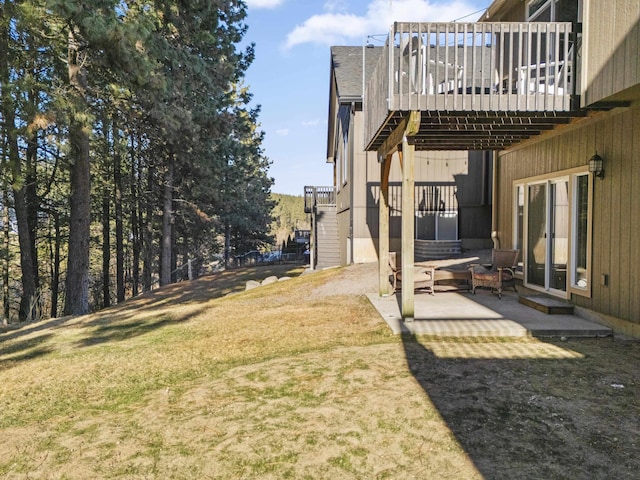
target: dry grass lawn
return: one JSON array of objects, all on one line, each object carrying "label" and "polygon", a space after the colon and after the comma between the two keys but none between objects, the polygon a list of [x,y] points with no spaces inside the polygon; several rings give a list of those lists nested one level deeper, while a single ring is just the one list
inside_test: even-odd
[{"label": "dry grass lawn", "polygon": [[[298,277],[301,269],[278,266],[232,271],[161,289],[100,313],[80,318],[61,318],[0,333],[0,477],[11,479],[85,479],[89,478],[168,479],[294,478],[298,479],[461,478],[636,478],[640,467],[639,343],[607,339],[543,342],[531,339],[449,339],[394,337],[364,296],[352,293],[344,285],[350,269],[336,269]],[[288,272],[296,278],[243,293],[244,281]]]}]

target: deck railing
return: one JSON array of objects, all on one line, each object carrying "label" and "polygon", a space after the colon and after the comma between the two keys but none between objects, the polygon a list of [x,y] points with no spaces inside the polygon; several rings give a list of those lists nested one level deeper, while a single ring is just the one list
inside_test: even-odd
[{"label": "deck railing", "polygon": [[575,52],[571,23],[544,22],[540,23],[407,23],[395,22],[391,29],[383,53],[365,89],[365,137],[368,146],[392,111],[492,111],[513,112],[570,111],[573,107],[571,99],[575,92],[574,70]]},{"label": "deck railing", "polygon": [[305,213],[312,213],[317,206],[335,206],[336,202],[335,188],[332,186],[304,186],[304,205]]}]

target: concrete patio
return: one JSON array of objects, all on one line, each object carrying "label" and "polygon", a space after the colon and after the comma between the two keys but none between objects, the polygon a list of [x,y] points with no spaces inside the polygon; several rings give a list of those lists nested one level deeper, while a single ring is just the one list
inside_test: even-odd
[{"label": "concrete patio", "polygon": [[480,290],[475,293],[443,292],[434,295],[415,293],[415,316],[413,321],[403,321],[401,317],[399,295],[381,297],[377,294],[367,294],[368,298],[395,334],[414,334],[450,337],[495,336],[520,337],[524,336],[541,337],[565,337],[610,336],[614,334],[610,328],[574,315],[558,314],[550,315],[524,305],[518,302],[518,295],[514,292],[503,293],[502,300],[487,290]]}]

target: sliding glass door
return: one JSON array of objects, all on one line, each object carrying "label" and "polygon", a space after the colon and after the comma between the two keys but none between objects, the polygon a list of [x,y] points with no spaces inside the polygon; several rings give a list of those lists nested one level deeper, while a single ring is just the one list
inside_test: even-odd
[{"label": "sliding glass door", "polygon": [[547,183],[539,183],[528,186],[528,207],[527,230],[527,260],[526,277],[527,283],[545,288],[546,284],[547,244]]},{"label": "sliding glass door", "polygon": [[569,292],[590,297],[591,206],[592,177],[580,168],[555,177],[532,178],[514,183],[514,207],[513,241],[514,247],[521,250],[522,266],[517,272],[522,275],[525,285],[536,290],[541,290],[565,298]]},{"label": "sliding glass door", "polygon": [[567,288],[567,269],[569,237],[569,184],[568,179],[551,182],[550,201],[550,221],[551,229],[549,242],[550,252],[550,262],[548,266],[549,273],[548,284],[549,289],[566,292]]},{"label": "sliding glass door", "polygon": [[569,179],[555,179],[528,185],[527,210],[527,247],[526,280],[528,284],[548,290],[555,290],[559,292],[567,292],[567,267],[569,239]]}]

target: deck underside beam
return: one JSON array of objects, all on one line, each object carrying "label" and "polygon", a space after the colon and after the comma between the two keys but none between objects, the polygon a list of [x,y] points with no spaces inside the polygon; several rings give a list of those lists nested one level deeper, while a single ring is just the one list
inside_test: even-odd
[{"label": "deck underside beam", "polygon": [[[420,126],[415,136],[415,150],[501,150],[512,146],[522,141],[571,122],[574,118],[586,115],[584,111],[562,112],[453,112],[429,112],[421,111],[420,116]],[[389,116],[386,122],[380,129],[376,138],[369,146],[368,150],[376,150],[381,158],[393,147],[397,148],[402,140],[402,135],[411,112],[398,111]]]}]

